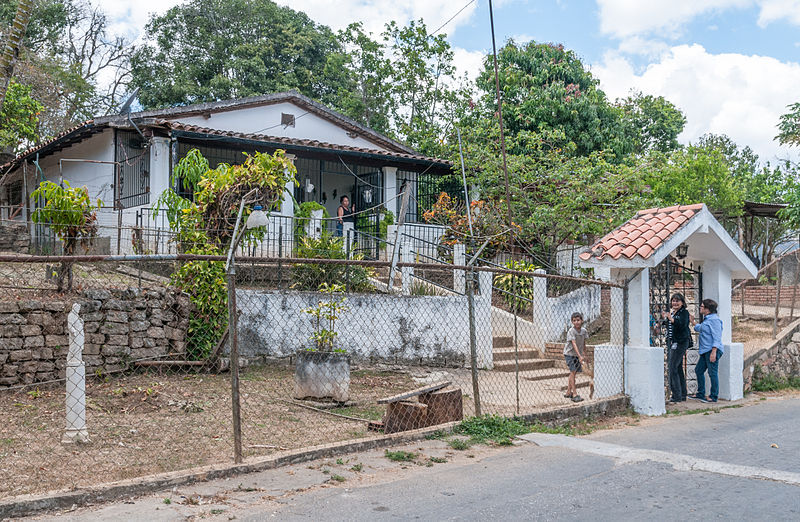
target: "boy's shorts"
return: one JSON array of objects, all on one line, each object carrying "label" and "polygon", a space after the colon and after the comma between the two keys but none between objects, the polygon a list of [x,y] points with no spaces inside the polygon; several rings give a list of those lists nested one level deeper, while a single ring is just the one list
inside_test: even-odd
[{"label": "boy's shorts", "polygon": [[582,372],[582,367],[579,359],[577,356],[565,355],[565,360],[568,367],[570,371],[578,373]]}]

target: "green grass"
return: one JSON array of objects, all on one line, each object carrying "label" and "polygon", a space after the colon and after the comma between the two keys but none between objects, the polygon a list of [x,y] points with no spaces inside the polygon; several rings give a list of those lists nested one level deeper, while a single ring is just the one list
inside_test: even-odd
[{"label": "green grass", "polygon": [[409,462],[413,461],[418,456],[414,453],[400,450],[398,451],[393,451],[385,450],[385,457],[392,461],[397,462]]},{"label": "green grass", "polygon": [[447,461],[447,459],[443,457],[434,457],[436,456],[428,458],[430,459],[428,460],[433,463],[446,463]]},{"label": "green grass", "polygon": [[800,389],[800,376],[779,377],[771,373],[766,373],[760,365],[756,365],[754,369],[751,387],[753,391],[777,391],[789,389]]},{"label": "green grass", "polygon": [[361,463],[357,463],[350,468],[351,471],[358,472],[362,471],[363,467],[363,464]]},{"label": "green grass", "polygon": [[332,481],[340,482],[344,482],[346,479],[346,478],[342,476],[337,474],[334,474],[330,476]]},{"label": "green grass", "polygon": [[461,451],[469,449],[471,447],[471,443],[469,440],[457,439],[452,439],[448,441],[448,445],[453,449]]},{"label": "green grass", "polygon": [[531,431],[530,426],[521,420],[513,418],[509,418],[493,415],[487,415],[480,417],[475,417],[465,420],[454,429],[455,433],[466,435],[470,437],[471,442],[478,443],[485,443],[488,441],[501,445],[510,445],[515,437],[527,433]]},{"label": "green grass", "polygon": [[443,430],[437,430],[425,436],[426,441],[427,440],[441,440],[447,438],[450,434]]}]

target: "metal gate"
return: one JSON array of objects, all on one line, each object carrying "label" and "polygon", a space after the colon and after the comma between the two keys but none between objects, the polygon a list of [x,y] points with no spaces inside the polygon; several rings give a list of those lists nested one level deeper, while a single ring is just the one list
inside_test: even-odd
[{"label": "metal gate", "polygon": [[119,173],[115,183],[115,206],[122,208],[128,208],[150,204],[150,149],[145,139],[136,132],[119,130],[116,134],[115,161],[119,162]]},{"label": "metal gate", "polygon": [[365,173],[359,172],[356,178],[356,182],[354,196],[357,215],[355,223],[356,236],[354,250],[368,259],[378,259],[381,245],[380,234],[381,205],[383,201],[383,173],[379,170]]},{"label": "metal gate", "polygon": [[[683,294],[686,300],[687,309],[694,317],[699,317],[699,307],[703,298],[702,291],[702,274],[701,267],[669,256],[650,272],[650,346],[666,347],[666,324],[661,312],[670,310],[670,301],[671,295],[677,292]],[[684,370],[686,374],[688,392],[692,395],[696,390],[696,379],[694,373],[694,367],[697,361],[697,343],[695,338],[694,346],[688,349],[684,361]],[[667,357],[669,352],[665,349],[664,382],[669,397],[668,380]]]}]

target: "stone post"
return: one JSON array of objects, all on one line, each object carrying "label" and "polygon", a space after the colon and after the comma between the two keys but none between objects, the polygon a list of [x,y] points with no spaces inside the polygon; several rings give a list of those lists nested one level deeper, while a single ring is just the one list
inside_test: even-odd
[{"label": "stone post", "polygon": [[[411,295],[412,282],[414,273],[413,267],[401,267],[401,287],[403,295]],[[401,240],[401,262],[406,263],[413,262],[413,260],[409,243],[405,240]]]},{"label": "stone post", "polygon": [[[466,290],[466,275],[464,270],[453,270],[454,278],[454,290],[459,293],[465,294]],[[462,266],[466,265],[466,248],[464,244],[458,243],[453,246],[453,254],[454,256],[453,261],[454,265],[458,265]]]},{"label": "stone post", "polygon": [[62,439],[62,443],[89,442],[88,432],[86,426],[85,368],[82,358],[84,343],[84,324],[83,319],[79,317],[80,305],[75,303],[67,317],[69,336],[69,350],[67,358],[66,375],[66,430]]}]

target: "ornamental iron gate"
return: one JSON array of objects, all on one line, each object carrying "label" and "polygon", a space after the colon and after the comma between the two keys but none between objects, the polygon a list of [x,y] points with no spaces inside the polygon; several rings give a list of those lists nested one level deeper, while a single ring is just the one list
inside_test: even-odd
[{"label": "ornamental iron gate", "polygon": [[[650,271],[650,346],[665,347],[665,386],[669,397],[668,384],[668,376],[666,360],[668,349],[666,345],[666,325],[661,313],[670,309],[670,298],[675,293],[680,293],[684,295],[689,313],[698,319],[700,304],[703,298],[702,291],[702,274],[701,267],[673,257],[669,255],[664,261]],[[697,339],[695,335],[693,346],[688,349],[684,361],[684,370],[686,374],[688,394],[696,393],[696,380],[694,369],[698,359]]]}]

